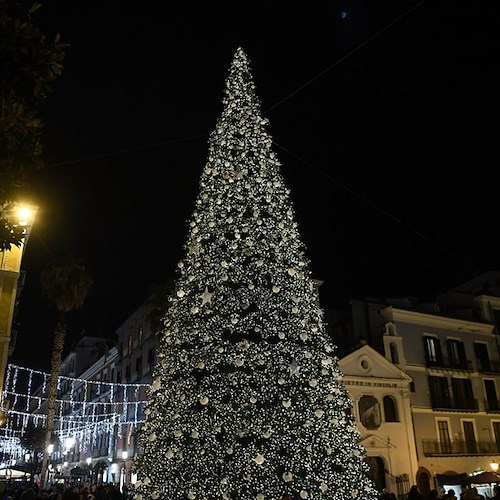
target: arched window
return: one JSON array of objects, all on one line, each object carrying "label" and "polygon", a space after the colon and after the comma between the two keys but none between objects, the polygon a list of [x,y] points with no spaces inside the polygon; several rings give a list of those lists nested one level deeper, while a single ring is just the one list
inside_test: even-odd
[{"label": "arched window", "polygon": [[395,364],[397,364],[399,363],[399,359],[397,346],[395,342],[391,342],[390,345],[390,350],[391,362]]},{"label": "arched window", "polygon": [[399,422],[396,403],[392,396],[385,396],[383,399],[383,403],[385,418],[385,422]]}]

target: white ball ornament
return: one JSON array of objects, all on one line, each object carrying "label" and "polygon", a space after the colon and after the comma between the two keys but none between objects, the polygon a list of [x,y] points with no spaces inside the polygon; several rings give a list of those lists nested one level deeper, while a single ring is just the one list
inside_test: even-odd
[{"label": "white ball ornament", "polygon": [[306,332],[302,332],[299,337],[302,341],[306,341],[308,338],[308,336]]},{"label": "white ball ornament", "polygon": [[173,458],[174,454],[173,450],[171,449],[169,449],[165,454],[166,458],[170,459]]},{"label": "white ball ornament", "polygon": [[285,337],[285,333],[281,332],[278,334],[278,336],[280,339],[284,339]]},{"label": "white ball ornament", "polygon": [[321,409],[316,409],[315,411],[315,415],[317,418],[321,418],[324,414],[324,411]]},{"label": "white ball ornament", "polygon": [[193,432],[192,430],[191,436],[193,439],[197,439],[199,436],[199,435],[198,431],[194,430]]},{"label": "white ball ornament", "polygon": [[205,367],[205,363],[203,361],[199,361],[201,362],[198,362],[197,367],[200,369],[204,369]]},{"label": "white ball ornament", "polygon": [[257,398],[255,396],[251,396],[250,398],[250,402],[253,404],[255,404],[257,402]]},{"label": "white ball ornament", "polygon": [[181,437],[183,433],[181,429],[176,429],[174,432],[174,436],[177,437]]},{"label": "white ball ornament", "polygon": [[304,499],[308,497],[308,492],[304,490],[301,490],[300,494],[300,498]]},{"label": "white ball ornament", "polygon": [[151,479],[148,477],[147,476],[144,480],[144,484],[147,485],[151,484]]},{"label": "white ball ornament", "polygon": [[281,377],[278,380],[278,384],[281,385],[283,385],[285,383],[285,379]]},{"label": "white ball ornament", "polygon": [[286,482],[291,482],[293,479],[293,474],[291,472],[287,471],[282,476],[283,480]]},{"label": "white ball ornament", "polygon": [[290,399],[286,400],[284,400],[283,399],[282,404],[285,408],[289,408],[291,405],[292,404]]},{"label": "white ball ornament", "polygon": [[271,434],[269,431],[265,431],[263,435],[263,437],[267,439],[270,438]]},{"label": "white ball ornament", "polygon": [[154,500],[156,500],[160,498],[160,494],[156,491],[154,491],[153,493],[152,491],[151,498]]},{"label": "white ball ornament", "polygon": [[180,298],[184,297],[185,293],[181,288],[179,291],[178,289],[176,293],[179,298]]},{"label": "white ball ornament", "polygon": [[272,291],[275,293],[279,293],[280,291],[280,287],[276,285],[275,284],[272,288]]},{"label": "white ball ornament", "polygon": [[226,450],[226,453],[230,455],[234,454],[233,453],[233,449],[232,447],[228,447]]},{"label": "white ball ornament", "polygon": [[234,360],[234,364],[238,367],[239,367],[243,366],[244,362],[240,357],[238,357]]},{"label": "white ball ornament", "polygon": [[327,484],[323,482],[320,487],[322,492],[325,493],[327,490],[328,492],[328,486]]},{"label": "white ball ornament", "polygon": [[256,464],[260,465],[260,464],[264,463],[265,459],[263,455],[258,453],[254,460],[256,463]]},{"label": "white ball ornament", "polygon": [[260,493],[259,492],[256,496],[256,500],[264,500],[265,498],[264,494]]},{"label": "white ball ornament", "polygon": [[200,404],[205,405],[207,405],[209,401],[209,398],[205,395],[206,396],[202,396],[199,400]]},{"label": "white ball ornament", "polygon": [[156,434],[157,433],[153,432],[148,436],[148,440],[151,442],[154,442],[156,439]]},{"label": "white ball ornament", "polygon": [[310,387],[314,387],[313,388],[317,386],[317,380],[315,379],[310,379],[308,383]]}]

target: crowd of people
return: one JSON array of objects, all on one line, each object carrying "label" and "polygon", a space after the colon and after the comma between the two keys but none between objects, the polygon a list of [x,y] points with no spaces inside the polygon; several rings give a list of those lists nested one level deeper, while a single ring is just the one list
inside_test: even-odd
[{"label": "crowd of people", "polygon": [[[471,486],[473,487],[461,486],[460,488],[460,492],[457,497],[455,490],[451,488],[446,491],[443,487],[440,490],[432,489],[429,494],[424,496],[418,489],[417,485],[413,485],[410,489],[409,493],[406,495],[405,500],[488,500],[500,500],[500,485],[496,485],[493,489],[493,496],[486,496],[479,493],[477,487]],[[379,496],[380,500],[398,500],[397,496],[386,488],[384,488]]]},{"label": "crowd of people", "polygon": [[94,485],[87,483],[79,483],[72,485],[56,484],[50,488],[39,488],[36,483],[31,484],[23,482],[5,482],[0,484],[0,500],[130,500],[132,497],[132,492],[130,488],[125,485],[121,490],[116,484],[106,484]]}]

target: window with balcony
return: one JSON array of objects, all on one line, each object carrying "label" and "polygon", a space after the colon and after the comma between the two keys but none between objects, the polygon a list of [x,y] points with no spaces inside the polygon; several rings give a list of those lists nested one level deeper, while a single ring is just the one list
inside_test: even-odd
[{"label": "window with balcony", "polygon": [[448,339],[447,343],[449,362],[449,366],[452,368],[456,368],[467,369],[467,362],[464,343],[462,341],[454,339]]},{"label": "window with balcony", "polygon": [[454,400],[454,408],[461,409],[476,409],[476,403],[473,396],[472,384],[470,378],[452,378],[451,380],[453,396]]},{"label": "window with balcony", "polygon": [[451,401],[447,377],[429,376],[429,387],[431,399],[431,404],[433,408],[451,408]]},{"label": "window with balcony", "polygon": [[488,352],[487,344],[482,342],[474,342],[474,351],[477,364],[478,370],[483,372],[491,370],[491,365]]},{"label": "window with balcony", "polygon": [[443,361],[441,347],[439,339],[434,336],[425,335],[424,338],[424,344],[426,360],[428,365],[435,366],[442,366]]},{"label": "window with balcony", "polygon": [[497,452],[500,450],[500,421],[493,421],[492,423],[494,438],[496,444]]},{"label": "window with balcony", "polygon": [[451,453],[451,443],[449,429],[447,420],[438,420],[437,423],[438,438],[439,446],[439,452],[442,454],[447,454]]},{"label": "window with balcony", "polygon": [[495,381],[490,379],[484,379],[484,383],[486,398],[485,407],[487,411],[498,411],[500,408],[498,402]]},{"label": "window with balcony", "polygon": [[466,453],[477,453],[477,444],[475,434],[473,421],[464,420],[462,423],[463,427],[464,434],[465,448]]}]

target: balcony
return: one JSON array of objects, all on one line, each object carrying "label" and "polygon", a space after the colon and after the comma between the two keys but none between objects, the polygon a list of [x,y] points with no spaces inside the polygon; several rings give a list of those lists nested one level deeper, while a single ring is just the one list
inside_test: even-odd
[{"label": "balcony", "polygon": [[431,404],[433,409],[438,410],[445,410],[452,411],[450,410],[471,411],[478,411],[478,401],[475,399],[468,399],[445,397],[439,397],[431,395]]},{"label": "balcony", "polygon": [[473,369],[471,360],[468,359],[454,360],[448,358],[442,357],[433,360],[429,359],[427,360],[426,365],[429,368],[436,368],[449,370],[468,371],[472,371]]},{"label": "balcony", "polygon": [[484,405],[485,411],[493,413],[500,413],[500,402],[496,399],[492,400],[484,400]]},{"label": "balcony", "polygon": [[500,373],[500,362],[496,361],[492,361],[488,359],[484,358],[485,359],[477,358],[476,361],[478,369],[479,372],[484,373],[493,373],[497,374]]},{"label": "balcony", "polygon": [[492,441],[476,442],[470,442],[462,440],[450,442],[441,442],[437,440],[422,440],[422,445],[424,456],[455,456],[485,455],[487,456],[500,454],[500,444]]}]

